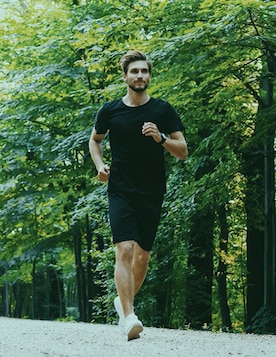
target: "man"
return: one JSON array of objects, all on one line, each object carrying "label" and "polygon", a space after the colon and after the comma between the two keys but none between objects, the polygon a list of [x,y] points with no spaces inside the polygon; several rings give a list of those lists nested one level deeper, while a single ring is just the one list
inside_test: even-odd
[{"label": "man", "polygon": [[[182,133],[183,127],[179,117],[169,103],[161,100],[152,98],[146,93],[151,77],[151,65],[144,53],[137,51],[130,51],[122,58],[120,63],[123,71],[123,78],[127,86],[127,93],[123,98],[106,103],[98,112],[89,143],[90,152],[98,173],[98,177],[101,182],[108,182],[108,193],[110,224],[113,236],[113,241],[116,245],[116,260],[114,276],[118,295],[114,301],[115,308],[119,315],[119,325],[123,327],[128,340],[139,338],[143,328],[142,323],[135,314],[133,306],[134,297],[142,285],[146,275],[150,254],[159,222],[164,193],[166,189],[164,157],[164,149],[183,161],[187,155],[187,146]],[[112,160],[110,168],[103,160],[103,151],[101,143],[108,131]]]}]

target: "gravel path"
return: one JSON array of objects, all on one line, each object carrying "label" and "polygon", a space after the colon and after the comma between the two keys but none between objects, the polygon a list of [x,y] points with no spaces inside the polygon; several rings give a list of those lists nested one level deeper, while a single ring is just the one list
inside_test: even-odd
[{"label": "gravel path", "polygon": [[0,317],[0,357],[95,357],[132,357],[140,356],[153,357],[157,356],[180,357],[260,357],[264,356],[271,357],[276,357],[276,335],[261,335],[214,333],[208,332],[175,330],[151,328],[145,328],[140,339],[127,342],[117,326],[84,323],[43,321],[16,319]]}]

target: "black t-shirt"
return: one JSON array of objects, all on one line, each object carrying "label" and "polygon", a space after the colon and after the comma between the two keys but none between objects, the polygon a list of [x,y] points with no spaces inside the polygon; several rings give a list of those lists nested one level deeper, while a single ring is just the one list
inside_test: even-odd
[{"label": "black t-shirt", "polygon": [[143,194],[163,194],[166,190],[165,168],[164,161],[164,150],[163,146],[155,142],[152,137],[147,137],[141,133],[144,122],[152,122],[156,124],[160,132],[168,134],[177,131],[183,131],[183,126],[178,115],[169,103],[159,99],[150,98],[148,102],[141,106],[131,107],[125,105],[121,99],[104,104],[97,114],[95,126],[97,134],[105,134],[108,130],[112,157],[110,176],[107,189],[111,192],[135,192]]}]

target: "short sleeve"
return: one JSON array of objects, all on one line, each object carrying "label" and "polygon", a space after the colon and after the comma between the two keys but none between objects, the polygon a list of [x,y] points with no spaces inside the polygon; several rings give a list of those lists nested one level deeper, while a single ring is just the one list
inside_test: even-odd
[{"label": "short sleeve", "polygon": [[165,125],[164,131],[168,134],[172,133],[176,131],[184,131],[184,127],[179,116],[173,107],[168,103],[166,103],[166,109],[164,113],[164,127]]},{"label": "short sleeve", "polygon": [[109,129],[109,115],[105,104],[102,108],[100,108],[96,115],[95,124],[95,129],[97,133],[98,134],[105,134]]}]

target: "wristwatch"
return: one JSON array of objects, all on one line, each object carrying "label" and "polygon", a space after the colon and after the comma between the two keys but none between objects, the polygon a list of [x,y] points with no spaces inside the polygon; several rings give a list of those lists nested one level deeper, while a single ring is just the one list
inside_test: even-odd
[{"label": "wristwatch", "polygon": [[160,133],[161,137],[161,141],[157,143],[159,143],[161,146],[167,139],[167,137],[164,133]]}]

